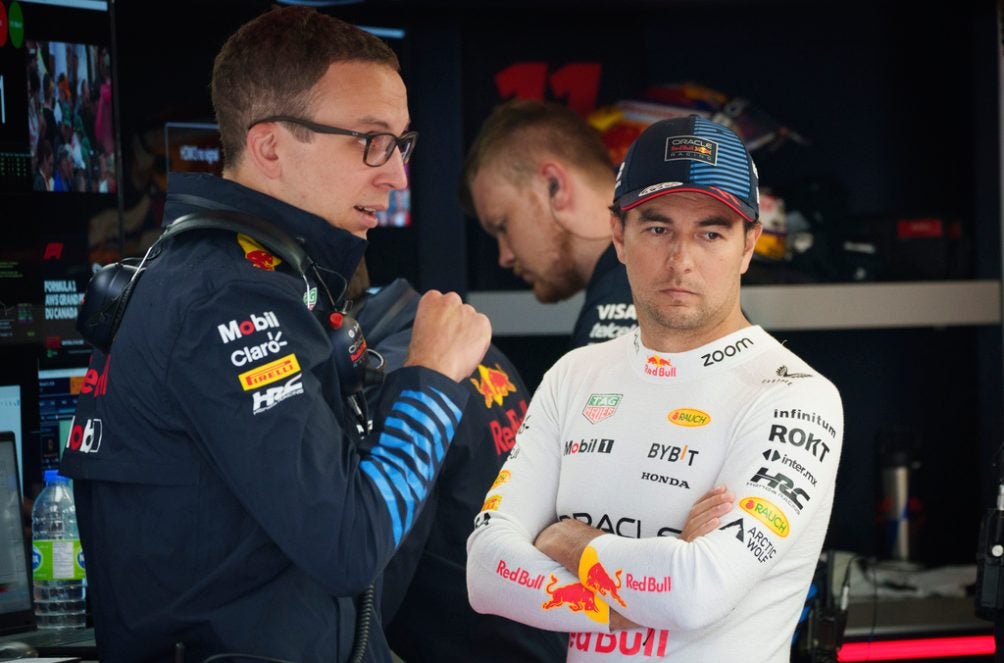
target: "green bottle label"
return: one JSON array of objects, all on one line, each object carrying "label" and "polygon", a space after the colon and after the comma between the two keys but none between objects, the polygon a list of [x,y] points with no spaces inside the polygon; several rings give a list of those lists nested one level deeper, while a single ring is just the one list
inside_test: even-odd
[{"label": "green bottle label", "polygon": [[33,544],[33,580],[38,581],[61,580],[80,580],[85,578],[85,565],[80,540],[35,540]]}]

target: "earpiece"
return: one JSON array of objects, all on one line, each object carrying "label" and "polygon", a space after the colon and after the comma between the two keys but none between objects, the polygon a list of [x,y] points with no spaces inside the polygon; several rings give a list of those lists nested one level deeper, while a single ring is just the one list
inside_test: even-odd
[{"label": "earpiece", "polygon": [[605,231],[598,235],[594,236],[581,234],[572,230],[561,221],[555,212],[556,203],[559,208],[563,208],[563,215],[572,208],[570,199],[575,188],[566,190],[563,195],[563,200],[557,202],[553,200],[554,196],[561,190],[561,185],[558,179],[553,176],[548,176],[548,192],[551,199],[550,209],[551,215],[555,223],[565,231],[574,236],[584,240],[591,241],[606,239],[610,237],[609,233]]}]

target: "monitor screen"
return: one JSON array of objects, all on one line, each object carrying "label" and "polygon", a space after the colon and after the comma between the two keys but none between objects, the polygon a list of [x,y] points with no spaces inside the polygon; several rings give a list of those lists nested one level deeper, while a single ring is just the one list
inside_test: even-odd
[{"label": "monitor screen", "polygon": [[0,431],[0,632],[6,631],[9,626],[18,626],[22,621],[20,613],[31,610],[31,590],[28,572],[28,563],[21,509],[22,497],[19,491],[18,468],[18,458],[8,432]]},{"label": "monitor screen", "polygon": [[25,485],[23,464],[20,460],[23,458],[21,388],[17,383],[7,385],[0,385],[0,436],[8,435],[13,439],[17,458],[21,467],[19,482],[22,487]]},{"label": "monitor screen", "polygon": [[187,172],[211,173],[218,176],[222,176],[222,146],[217,124],[209,123],[165,122],[166,169],[168,173]]},{"label": "monitor screen", "polygon": [[41,446],[41,470],[58,469],[63,449],[72,427],[77,401],[87,367],[57,369],[39,369],[38,376],[39,437]]},{"label": "monitor screen", "polygon": [[120,151],[115,119],[114,66],[111,11],[105,0],[2,0],[7,20],[0,27],[0,217],[5,221],[0,250],[0,346],[42,345],[46,362],[74,362],[88,351],[75,330],[76,309],[95,264],[120,257],[120,222],[116,159]]},{"label": "monitor screen", "polygon": [[114,194],[117,187],[115,163],[117,151],[112,83],[111,28],[107,2],[95,0],[22,0],[10,3],[7,24],[7,44],[0,54],[0,150],[0,192],[81,193]]}]

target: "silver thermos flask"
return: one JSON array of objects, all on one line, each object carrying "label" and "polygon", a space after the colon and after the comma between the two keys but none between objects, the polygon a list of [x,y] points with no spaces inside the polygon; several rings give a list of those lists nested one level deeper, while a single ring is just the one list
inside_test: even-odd
[{"label": "silver thermos flask", "polygon": [[912,552],[911,547],[911,474],[917,465],[915,454],[916,438],[914,432],[901,430],[888,430],[877,433],[880,460],[882,497],[881,501],[884,532],[884,554],[889,559],[900,561],[910,560]]}]

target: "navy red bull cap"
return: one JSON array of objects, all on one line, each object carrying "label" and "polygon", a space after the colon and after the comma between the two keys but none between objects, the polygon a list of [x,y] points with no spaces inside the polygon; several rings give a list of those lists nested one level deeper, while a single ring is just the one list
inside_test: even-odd
[{"label": "navy red bull cap", "polygon": [[679,192],[698,192],[710,195],[733,209],[748,221],[757,221],[759,213],[758,178],[755,165],[743,141],[729,128],[696,115],[662,120],[647,127],[631,146],[618,172],[614,200],[624,212],[658,196]]}]

